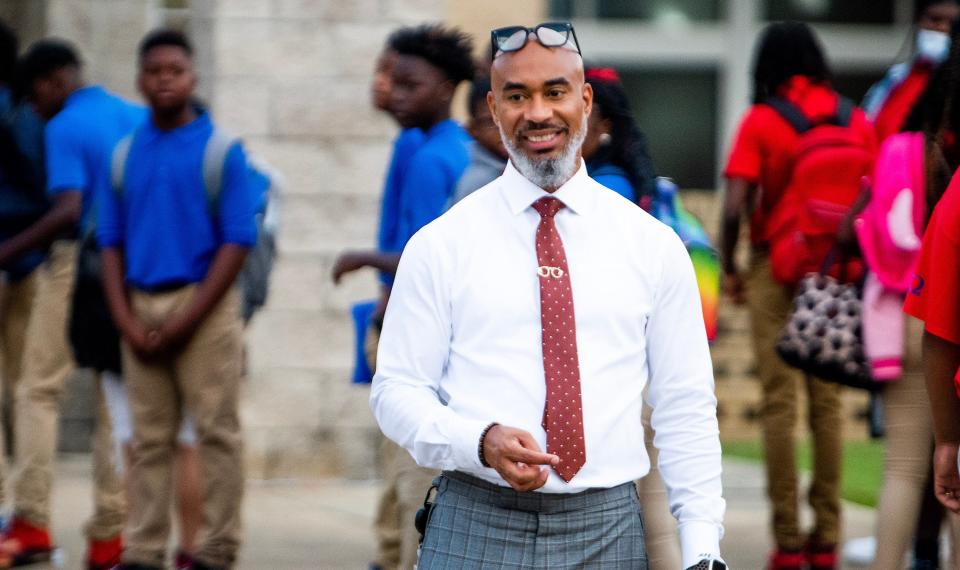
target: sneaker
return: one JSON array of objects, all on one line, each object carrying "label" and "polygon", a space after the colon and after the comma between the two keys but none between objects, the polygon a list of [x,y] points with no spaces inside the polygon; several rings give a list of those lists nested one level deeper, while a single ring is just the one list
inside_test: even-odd
[{"label": "sneaker", "polygon": [[838,557],[836,551],[836,547],[831,544],[826,546],[808,546],[806,550],[806,557],[810,570],[837,570],[838,566]]},{"label": "sneaker", "polygon": [[92,539],[88,541],[87,562],[87,570],[110,570],[120,565],[120,561],[123,548],[123,544],[122,537],[119,535],[111,539],[103,540],[96,540]]},{"label": "sneaker", "polygon": [[848,563],[863,566],[868,566],[873,563],[876,555],[877,545],[876,537],[870,536],[850,540],[845,543],[843,549],[843,558]]},{"label": "sneaker", "polygon": [[192,570],[194,566],[194,561],[191,555],[179,548],[176,554],[174,566],[175,570]]},{"label": "sneaker", "polygon": [[777,548],[770,556],[767,570],[805,570],[806,560],[801,550],[790,550]]},{"label": "sneaker", "polygon": [[22,518],[14,517],[8,528],[0,536],[0,547],[11,559],[13,567],[49,561],[53,551],[53,547],[48,529],[32,525]]}]

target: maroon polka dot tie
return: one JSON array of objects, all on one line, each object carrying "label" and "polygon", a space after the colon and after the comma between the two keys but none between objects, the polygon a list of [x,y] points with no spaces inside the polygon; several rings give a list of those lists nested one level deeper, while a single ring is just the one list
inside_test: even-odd
[{"label": "maroon polka dot tie", "polygon": [[568,266],[562,241],[556,227],[554,217],[564,206],[557,198],[545,197],[535,202],[532,207],[542,216],[536,234],[536,244],[540,290],[543,357],[546,381],[546,398],[542,425],[547,435],[547,452],[558,456],[561,460],[555,470],[562,479],[570,482],[586,461],[582,414],[579,364],[577,352],[575,317]]}]

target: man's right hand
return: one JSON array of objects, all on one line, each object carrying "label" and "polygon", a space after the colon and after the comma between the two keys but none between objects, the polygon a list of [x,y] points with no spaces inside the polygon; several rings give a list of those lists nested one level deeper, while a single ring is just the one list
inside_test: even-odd
[{"label": "man's right hand", "polygon": [[502,478],[517,492],[527,492],[541,488],[547,481],[550,467],[558,465],[560,457],[542,452],[532,435],[525,431],[515,428],[495,424],[487,433],[483,440],[483,455],[486,462],[499,473]]},{"label": "man's right hand", "polygon": [[722,287],[723,293],[731,299],[734,304],[738,305],[742,305],[746,302],[745,293],[745,287],[743,279],[739,273],[735,271],[732,271],[723,273],[722,280]]}]

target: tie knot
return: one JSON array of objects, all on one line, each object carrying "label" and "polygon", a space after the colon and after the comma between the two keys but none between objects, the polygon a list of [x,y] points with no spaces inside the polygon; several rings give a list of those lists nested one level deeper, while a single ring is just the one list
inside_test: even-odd
[{"label": "tie knot", "polygon": [[559,199],[552,197],[545,197],[538,200],[532,204],[532,207],[539,213],[542,218],[546,219],[553,218],[560,209],[564,208],[564,204]]}]

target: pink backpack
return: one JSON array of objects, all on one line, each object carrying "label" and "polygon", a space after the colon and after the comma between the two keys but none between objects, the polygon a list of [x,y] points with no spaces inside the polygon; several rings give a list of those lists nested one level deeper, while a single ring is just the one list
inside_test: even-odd
[{"label": "pink backpack", "polygon": [[867,265],[884,287],[905,294],[912,282],[922,240],[925,203],[924,149],[925,145],[923,133],[901,133],[885,139],[876,162],[871,199],[855,225],[859,242]]},{"label": "pink backpack", "polygon": [[864,347],[874,379],[883,382],[897,379],[901,376],[904,344],[904,316],[902,310],[904,296],[912,282],[921,244],[925,204],[924,179],[924,136],[919,133],[901,133],[888,138],[882,146],[876,163],[873,188],[870,201],[855,224],[860,245],[869,270],[863,289],[863,331]]}]

